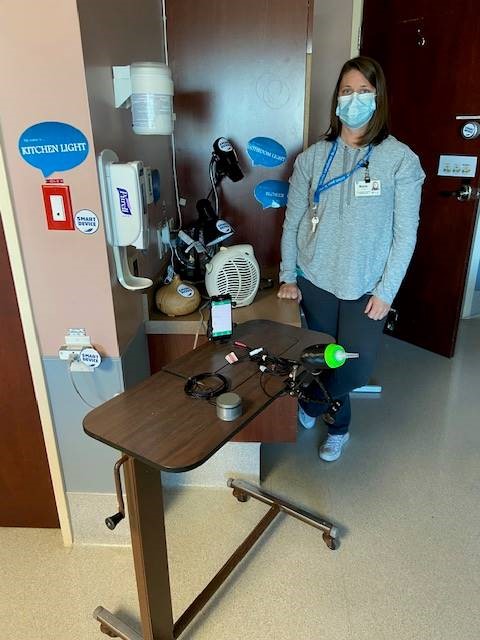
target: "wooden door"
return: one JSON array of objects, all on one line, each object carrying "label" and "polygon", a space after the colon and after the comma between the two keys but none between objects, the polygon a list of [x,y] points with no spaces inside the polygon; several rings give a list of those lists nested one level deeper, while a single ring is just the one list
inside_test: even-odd
[{"label": "wooden door", "polygon": [[[284,209],[263,209],[252,194],[256,185],[265,180],[289,180],[295,158],[303,148],[307,43],[309,36],[309,0],[243,0],[239,2],[224,0],[168,0],[167,5],[167,25],[170,65],[175,86],[174,104],[176,115],[175,133],[177,149],[177,162],[180,191],[187,199],[185,219],[196,219],[195,203],[210,191],[208,169],[214,140],[223,136],[232,140],[246,178],[235,184],[225,178],[220,188],[223,217],[233,224],[236,233],[227,244],[251,243],[261,267],[278,266],[280,259],[280,243]],[[253,167],[246,151],[248,140],[258,136],[274,138],[287,150],[287,162],[276,168]]]},{"label": "wooden door", "polygon": [[0,526],[23,527],[57,528],[59,524],[40,420],[31,377],[25,344],[2,224],[0,219],[0,325],[2,329],[2,337],[0,341],[0,366],[2,373],[0,388]]},{"label": "wooden door", "polygon": [[[477,207],[475,201],[460,202],[454,197],[441,196],[442,192],[453,192],[459,189],[462,181],[460,176],[442,177],[437,175],[440,155],[480,156],[480,139],[466,140],[460,135],[461,121],[455,119],[457,115],[480,115],[480,97],[477,84],[480,56],[480,30],[479,7],[477,0],[440,0],[434,3],[427,0],[364,0],[362,53],[377,58],[385,70],[390,100],[392,133],[416,152],[427,175],[423,192],[417,245],[409,270],[394,303],[399,318],[392,332],[397,337],[445,356],[453,357],[462,304]],[[478,169],[471,186],[478,186]]]}]

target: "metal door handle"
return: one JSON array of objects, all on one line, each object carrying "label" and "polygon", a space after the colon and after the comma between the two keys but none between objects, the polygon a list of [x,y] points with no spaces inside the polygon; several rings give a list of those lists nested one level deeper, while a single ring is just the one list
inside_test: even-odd
[{"label": "metal door handle", "polygon": [[465,183],[460,186],[459,190],[453,191],[443,191],[439,194],[444,197],[448,197],[452,196],[461,201],[470,201],[480,199],[480,189],[471,186],[470,184]]},{"label": "metal door handle", "polygon": [[462,185],[457,195],[457,199],[460,201],[465,201],[476,200],[480,198],[480,190],[469,185]]}]

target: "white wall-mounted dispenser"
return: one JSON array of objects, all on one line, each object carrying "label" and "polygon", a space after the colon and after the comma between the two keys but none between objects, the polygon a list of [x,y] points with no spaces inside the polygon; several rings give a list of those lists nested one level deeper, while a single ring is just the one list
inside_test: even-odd
[{"label": "white wall-mounted dispenser", "polygon": [[146,176],[142,161],[136,161],[125,163],[118,163],[119,157],[112,151],[108,149],[101,152],[98,157],[98,167],[100,187],[108,242],[112,247],[118,279],[122,286],[130,290],[141,290],[152,286],[153,282],[149,278],[139,277],[132,274],[129,266],[127,254],[127,247],[132,246],[140,250],[148,250],[149,236]]},{"label": "white wall-mounted dispenser", "polygon": [[115,107],[132,107],[132,124],[134,133],[142,135],[169,135],[173,133],[174,116],[173,111],[173,98],[174,88],[170,70],[168,66],[162,63],[148,62],[137,62],[127,66],[113,66],[113,77],[115,100]]}]

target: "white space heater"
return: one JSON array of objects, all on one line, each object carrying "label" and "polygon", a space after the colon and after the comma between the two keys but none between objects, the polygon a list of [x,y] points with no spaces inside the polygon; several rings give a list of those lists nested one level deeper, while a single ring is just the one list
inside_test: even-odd
[{"label": "white space heater", "polygon": [[237,307],[249,305],[253,300],[258,290],[260,279],[260,272],[258,263],[254,256],[253,247],[247,243],[228,247],[221,247],[219,251],[206,266],[205,282],[207,291],[210,296],[224,295],[229,294]]}]

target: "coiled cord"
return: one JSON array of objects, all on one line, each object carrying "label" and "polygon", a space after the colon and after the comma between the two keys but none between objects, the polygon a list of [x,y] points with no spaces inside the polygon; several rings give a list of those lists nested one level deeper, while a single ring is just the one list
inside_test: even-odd
[{"label": "coiled cord", "polygon": [[[193,398],[209,400],[227,391],[229,387],[229,382],[226,377],[221,374],[209,372],[204,372],[188,378],[185,384],[184,389],[185,393]],[[204,384],[204,380],[215,380],[216,378],[217,384],[214,386]]]}]

